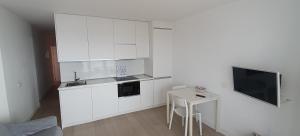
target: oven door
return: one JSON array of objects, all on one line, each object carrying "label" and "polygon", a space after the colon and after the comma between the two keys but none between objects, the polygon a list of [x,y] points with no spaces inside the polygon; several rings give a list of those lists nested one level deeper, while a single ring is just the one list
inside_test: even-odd
[{"label": "oven door", "polygon": [[138,81],[134,81],[136,82],[129,82],[118,84],[118,97],[123,97],[136,95],[140,95],[140,82]]}]

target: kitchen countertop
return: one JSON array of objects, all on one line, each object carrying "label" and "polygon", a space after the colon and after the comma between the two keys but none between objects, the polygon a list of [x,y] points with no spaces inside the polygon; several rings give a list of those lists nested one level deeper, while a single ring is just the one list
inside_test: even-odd
[{"label": "kitchen countertop", "polygon": [[142,75],[131,75],[133,76],[137,78],[138,78],[138,79],[122,81],[116,81],[113,77],[103,78],[93,79],[89,79],[85,80],[87,84],[85,85],[74,86],[66,87],[66,84],[69,82],[62,82],[59,88],[57,89],[60,91],[72,89],[83,88],[87,87],[91,87],[100,85],[110,83],[114,83],[116,84],[128,82],[137,81],[151,80],[155,79],[151,76],[144,74],[140,74]]}]

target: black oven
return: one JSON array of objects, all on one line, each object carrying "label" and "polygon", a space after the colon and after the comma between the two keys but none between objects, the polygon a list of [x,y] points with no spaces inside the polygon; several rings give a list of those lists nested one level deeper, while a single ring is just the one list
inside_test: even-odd
[{"label": "black oven", "polygon": [[136,81],[132,82],[127,82],[118,84],[118,97],[123,97],[128,96],[139,95],[140,93],[140,83],[139,81]]}]

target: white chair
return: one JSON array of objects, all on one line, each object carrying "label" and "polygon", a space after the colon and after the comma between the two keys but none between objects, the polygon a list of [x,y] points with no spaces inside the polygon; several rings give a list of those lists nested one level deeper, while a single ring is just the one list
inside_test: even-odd
[{"label": "white chair", "polygon": [[[189,116],[187,101],[185,99],[174,96],[171,96],[172,103],[171,112],[170,120],[169,129],[171,129],[173,117],[174,112],[178,115],[182,117],[182,125],[184,121],[185,119],[185,136],[187,136],[188,119],[188,114]],[[202,136],[202,128],[201,113],[198,113],[193,111],[193,116],[195,116],[197,121],[199,121],[199,126],[200,136]],[[182,86],[180,87],[176,86],[171,88],[174,89],[172,90],[184,88],[187,86]]]},{"label": "white chair", "polygon": [[[172,86],[172,90],[180,89],[184,88],[188,88],[187,87],[186,85],[175,85],[177,86]],[[182,126],[184,126],[184,117],[182,117]],[[172,102],[172,97],[171,100]]]}]

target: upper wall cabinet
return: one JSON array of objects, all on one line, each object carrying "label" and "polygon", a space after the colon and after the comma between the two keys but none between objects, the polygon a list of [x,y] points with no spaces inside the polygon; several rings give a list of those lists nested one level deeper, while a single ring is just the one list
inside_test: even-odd
[{"label": "upper wall cabinet", "polygon": [[131,21],[123,20],[115,20],[114,22],[115,38],[115,43],[118,44],[128,44],[133,45],[137,44],[135,42],[135,22]]},{"label": "upper wall cabinet", "polygon": [[70,15],[60,14],[56,14],[55,16],[55,20],[56,36],[58,51],[57,49],[58,55],[58,60],[59,62],[68,61],[87,61],[89,60],[88,47],[87,32],[86,25],[86,17],[84,16]]},{"label": "upper wall cabinet", "polygon": [[89,52],[90,60],[113,60],[114,58],[114,32],[113,20],[109,19],[100,18],[94,17],[87,17],[88,40],[89,42]]},{"label": "upper wall cabinet", "polygon": [[136,59],[136,44],[135,37],[136,39],[135,30],[135,23],[134,21],[120,20],[116,20],[114,21],[115,41],[115,59]]},{"label": "upper wall cabinet", "polygon": [[133,21],[112,19],[108,19],[97,17],[89,17],[77,15],[55,14],[55,27],[56,33],[58,58],[59,62],[78,61],[86,61],[107,60],[111,60],[145,58],[149,57],[149,32],[148,23],[144,22]]},{"label": "upper wall cabinet", "polygon": [[115,46],[115,59],[119,60],[122,59],[136,59],[136,46],[134,45],[127,45],[119,44]]},{"label": "upper wall cabinet", "polygon": [[149,41],[150,43],[149,38],[149,26],[147,22],[136,22],[136,48],[137,58],[145,58],[149,57]]}]

